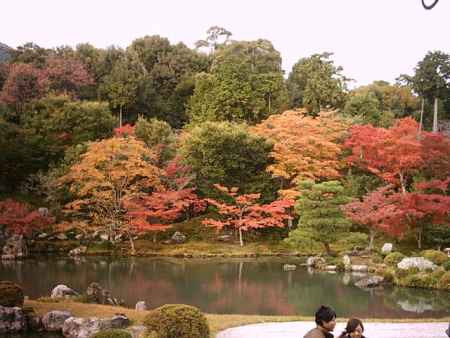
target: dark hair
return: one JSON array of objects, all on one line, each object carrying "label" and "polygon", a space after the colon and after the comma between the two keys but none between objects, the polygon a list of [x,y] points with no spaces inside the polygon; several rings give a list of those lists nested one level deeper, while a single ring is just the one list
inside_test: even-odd
[{"label": "dark hair", "polygon": [[356,318],[352,318],[348,320],[348,321],[345,329],[340,336],[341,337],[345,337],[346,335],[354,332],[358,326],[361,326],[362,330],[363,331],[364,331],[364,327],[363,324],[361,320]]},{"label": "dark hair", "polygon": [[323,326],[323,322],[329,322],[336,318],[336,314],[334,310],[330,307],[328,307],[323,305],[316,311],[315,316],[315,321],[318,326]]}]

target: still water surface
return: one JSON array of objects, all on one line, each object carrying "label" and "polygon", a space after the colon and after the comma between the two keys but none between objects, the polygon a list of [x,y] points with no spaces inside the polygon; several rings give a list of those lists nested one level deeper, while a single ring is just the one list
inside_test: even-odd
[{"label": "still water surface", "polygon": [[134,258],[116,259],[95,257],[78,260],[59,258],[46,258],[32,259],[21,262],[0,262],[0,280],[12,280],[23,286],[26,295],[33,299],[43,296],[49,296],[52,288],[58,284],[65,284],[82,293],[91,282],[97,282],[105,288],[109,289],[115,297],[125,300],[126,305],[132,307],[138,300],[145,300],[152,308],[167,303],[183,303],[198,306],[203,312],[214,313],[280,315],[301,315],[312,316],[319,305],[326,304],[333,306],[340,317],[356,316],[364,318],[437,318],[450,315],[450,292],[402,288],[389,288],[366,291],[358,288],[353,284],[363,276],[342,273],[332,274],[324,272],[313,272],[301,267],[295,271],[285,272],[281,269],[284,263],[300,263],[294,258],[226,259],[190,260],[176,259]]}]

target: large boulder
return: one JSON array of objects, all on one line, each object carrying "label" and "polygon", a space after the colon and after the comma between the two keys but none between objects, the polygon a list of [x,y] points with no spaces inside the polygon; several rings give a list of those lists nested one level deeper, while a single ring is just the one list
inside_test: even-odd
[{"label": "large boulder", "polygon": [[403,258],[397,265],[398,268],[403,270],[407,270],[411,268],[416,268],[421,271],[428,270],[434,270],[438,267],[435,264],[428,260],[423,257],[406,257],[408,258]]},{"label": "large boulder", "polygon": [[98,332],[111,329],[119,329],[127,327],[130,323],[129,319],[123,315],[118,315],[109,319],[89,318],[84,318],[72,317],[67,319],[64,323],[62,330],[64,336],[68,338],[87,338],[93,335]]},{"label": "large boulder", "polygon": [[26,322],[26,318],[24,313],[22,309],[18,307],[5,307],[0,305],[0,334],[9,333],[15,333],[26,330],[27,327]]},{"label": "large boulder", "polygon": [[28,248],[26,244],[26,241],[22,235],[13,235],[7,240],[2,250],[2,254],[1,258],[5,260],[12,259],[22,259],[28,257]]},{"label": "large boulder", "polygon": [[180,244],[185,243],[187,238],[186,237],[184,234],[178,231],[177,231],[172,235],[171,240],[171,242],[178,244]]},{"label": "large boulder", "polygon": [[62,298],[78,296],[80,295],[75,291],[67,286],[62,284],[59,285],[58,285],[52,290],[51,294],[51,298]]},{"label": "large boulder", "polygon": [[51,311],[47,313],[42,317],[42,323],[46,331],[61,331],[63,327],[64,323],[68,318],[72,317],[72,314],[68,311]]},{"label": "large boulder", "polygon": [[122,302],[113,297],[109,291],[105,289],[101,288],[103,287],[97,283],[94,282],[89,285],[86,291],[86,294],[89,302],[94,303],[110,305],[121,305]]},{"label": "large boulder", "polygon": [[22,307],[24,300],[24,296],[22,288],[18,285],[10,281],[0,281],[0,305],[7,307]]},{"label": "large boulder", "polygon": [[356,286],[360,288],[371,288],[376,287],[383,283],[384,279],[382,276],[375,275],[365,278],[362,279],[356,282],[355,285]]},{"label": "large boulder", "polygon": [[393,244],[391,243],[384,243],[383,248],[382,246],[381,252],[382,254],[387,255],[391,253],[393,249]]}]

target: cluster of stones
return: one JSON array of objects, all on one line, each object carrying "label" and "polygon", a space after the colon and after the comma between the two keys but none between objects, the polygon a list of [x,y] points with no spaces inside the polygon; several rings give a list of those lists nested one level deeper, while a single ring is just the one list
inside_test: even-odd
[{"label": "cluster of stones", "polygon": [[[129,327],[130,323],[129,319],[123,314],[117,314],[110,318],[98,318],[94,317],[88,318],[74,317],[70,311],[51,311],[40,317],[36,314],[32,308],[23,307],[24,297],[22,290],[19,286],[11,282],[0,282],[0,291],[1,295],[0,304],[0,335],[5,334],[11,334],[29,331],[35,331],[60,332],[64,337],[71,338],[87,338],[101,331],[113,329],[125,329],[131,333],[132,337],[142,337],[146,329],[142,326],[133,326]],[[75,297],[79,296],[79,293],[65,285],[60,284],[51,291],[51,298],[57,299]],[[136,304],[136,310],[144,311],[148,309],[145,302],[141,301]],[[98,290],[98,287],[92,287],[92,284],[99,284],[93,283],[89,286],[93,290]]]}]

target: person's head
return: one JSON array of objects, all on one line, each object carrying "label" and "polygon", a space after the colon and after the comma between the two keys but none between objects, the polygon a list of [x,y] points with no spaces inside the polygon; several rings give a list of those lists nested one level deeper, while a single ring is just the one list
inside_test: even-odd
[{"label": "person's head", "polygon": [[348,320],[345,330],[345,334],[347,334],[352,338],[359,338],[363,337],[364,327],[362,321],[356,318],[352,318]]},{"label": "person's head", "polygon": [[316,311],[315,316],[315,321],[318,326],[323,328],[324,329],[329,332],[333,331],[336,325],[336,314],[334,310],[331,308],[323,305]]}]

